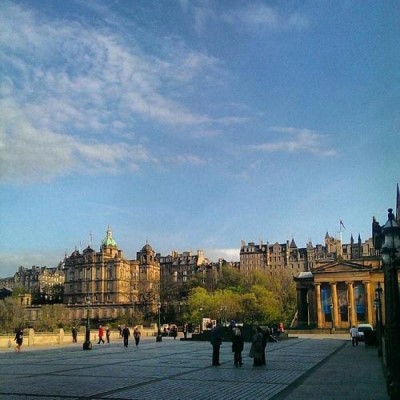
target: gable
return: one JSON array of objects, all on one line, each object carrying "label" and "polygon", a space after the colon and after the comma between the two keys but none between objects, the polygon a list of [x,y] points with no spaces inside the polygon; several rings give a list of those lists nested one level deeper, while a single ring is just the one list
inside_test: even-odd
[{"label": "gable", "polygon": [[360,263],[353,262],[347,261],[333,261],[331,262],[327,262],[318,264],[312,271],[314,275],[318,274],[331,273],[341,273],[370,272],[373,268],[370,266],[366,266]]}]

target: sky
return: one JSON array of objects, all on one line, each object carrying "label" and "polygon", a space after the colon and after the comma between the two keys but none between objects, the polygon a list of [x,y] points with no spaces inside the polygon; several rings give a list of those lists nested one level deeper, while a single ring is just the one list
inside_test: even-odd
[{"label": "sky", "polygon": [[400,181],[399,133],[400,75],[400,8],[397,1],[277,1],[198,0],[72,1],[51,0],[2,1],[0,10],[0,277],[13,276],[20,266],[54,266],[73,251],[90,245],[98,251],[109,226],[123,255],[131,260],[147,242],[161,255],[202,249],[213,262],[222,257],[229,261],[238,261],[241,241],[279,243],[294,239],[298,247],[304,247],[310,239],[314,245],[323,243],[326,232],[337,238],[340,220],[344,221],[343,241],[348,243],[351,236],[369,239],[373,215],[383,226],[389,207],[395,207],[397,185]]}]

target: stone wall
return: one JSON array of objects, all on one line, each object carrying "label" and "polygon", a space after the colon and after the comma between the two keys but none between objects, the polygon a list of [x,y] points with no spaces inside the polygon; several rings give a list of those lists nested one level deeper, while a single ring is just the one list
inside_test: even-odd
[{"label": "stone wall", "polygon": [[[43,346],[72,345],[72,335],[71,331],[64,331],[64,329],[60,329],[54,332],[35,332],[34,329],[24,329],[24,338],[22,347]],[[14,340],[14,335],[0,335],[0,349],[14,348],[16,344]],[[141,333],[141,337],[154,337],[157,333],[157,324],[153,324],[149,327],[138,326]],[[81,326],[77,336],[77,343],[73,345],[83,344],[85,340],[85,328]],[[110,341],[113,342],[121,341],[118,330],[116,329],[112,329],[110,337]],[[92,327],[90,337],[93,344],[98,342],[98,333],[97,328]],[[131,334],[131,340],[133,340],[133,331],[134,327],[129,327]]]}]

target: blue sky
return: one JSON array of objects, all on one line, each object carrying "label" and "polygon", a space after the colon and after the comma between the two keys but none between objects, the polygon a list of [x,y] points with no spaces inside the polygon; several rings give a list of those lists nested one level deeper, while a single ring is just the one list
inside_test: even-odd
[{"label": "blue sky", "polygon": [[384,224],[388,207],[395,207],[396,184],[400,181],[399,135],[400,29],[400,9],[396,1],[147,1],[4,1],[0,4],[0,277],[11,276],[19,266],[53,266],[76,247],[86,247],[92,234],[92,247],[98,249],[109,225],[116,241],[129,259],[148,241],[161,254],[202,249],[210,259],[238,260],[240,241],[282,242],[294,238],[300,248],[310,239],[314,244],[322,243],[326,231],[336,237],[341,218],[346,226],[342,239],[348,243],[351,234],[368,239],[373,215]]}]

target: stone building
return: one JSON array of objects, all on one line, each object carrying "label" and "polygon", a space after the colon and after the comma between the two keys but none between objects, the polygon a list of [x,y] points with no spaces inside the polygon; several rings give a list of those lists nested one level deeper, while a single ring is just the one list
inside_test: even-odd
[{"label": "stone building", "polygon": [[23,286],[27,293],[33,294],[35,298],[48,299],[56,301],[61,301],[60,289],[64,283],[64,273],[62,269],[62,264],[58,264],[60,266],[53,268],[33,266],[30,269],[20,266],[18,270],[13,277],[11,277],[0,279],[0,288],[5,288],[12,289],[17,286]]},{"label": "stone building", "polygon": [[123,251],[119,249],[117,244],[112,235],[112,230],[108,229],[105,237],[101,244],[100,251],[96,252],[89,246],[81,252],[75,250],[70,256],[65,258],[64,263],[65,282],[64,289],[64,303],[72,310],[76,308],[75,318],[82,318],[84,308],[89,300],[92,313],[91,317],[96,316],[100,319],[105,318],[115,318],[118,313],[136,309],[147,312],[156,312],[159,299],[160,279],[160,266],[155,253],[151,246],[147,244],[137,253],[136,260],[129,260],[124,257]]},{"label": "stone building", "polygon": [[303,327],[333,329],[348,329],[352,324],[365,323],[375,323],[374,309],[375,289],[384,282],[379,257],[372,256],[350,261],[345,260],[335,261],[320,261],[309,271],[300,273],[294,280],[296,282],[298,313],[297,318],[297,327]]},{"label": "stone building", "polygon": [[198,250],[196,254],[192,254],[189,250],[179,254],[177,251],[173,251],[170,255],[164,256],[157,254],[157,257],[160,263],[161,276],[161,280],[163,284],[175,283],[179,286],[185,283],[198,272],[203,265],[209,264],[209,260],[204,257],[204,251]]},{"label": "stone building", "polygon": [[[380,289],[384,291],[384,274],[379,250],[382,243],[381,227],[373,216],[372,223],[372,238],[362,244],[360,236],[356,244],[352,236],[350,245],[343,245],[341,257],[334,260],[318,260],[312,268],[299,274],[293,279],[296,283],[298,312],[296,324],[300,327],[311,327],[337,329],[348,329],[352,324],[365,323],[376,325],[377,313],[374,301]],[[399,189],[397,185],[396,214],[396,222],[400,224],[400,196]],[[385,308],[384,301],[381,308]],[[381,309],[382,315],[386,314]]]},{"label": "stone building", "polygon": [[327,231],[324,241],[324,245],[318,244],[314,247],[311,241],[308,242],[305,248],[298,248],[294,240],[274,244],[264,243],[261,240],[259,244],[252,242],[246,244],[243,240],[240,249],[240,271],[246,275],[251,271],[259,271],[271,275],[279,274],[285,272],[289,273],[295,276],[302,272],[311,271],[316,265],[322,261],[351,260],[373,256],[375,251],[372,239],[368,239],[366,242],[362,243],[360,235],[356,244],[352,236],[349,244],[342,244],[342,240],[331,236]]}]

